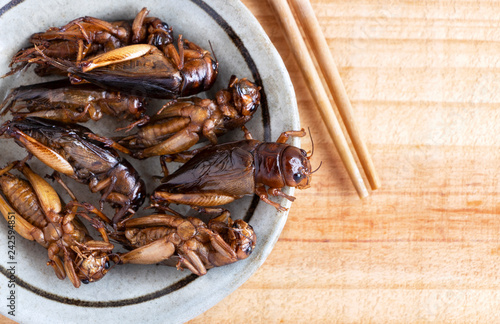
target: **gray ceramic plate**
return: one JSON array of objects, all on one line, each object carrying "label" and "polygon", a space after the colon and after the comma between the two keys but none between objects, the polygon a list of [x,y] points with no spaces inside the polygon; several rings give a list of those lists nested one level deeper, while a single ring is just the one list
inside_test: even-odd
[{"label": "gray ceramic plate", "polygon": [[[249,258],[231,265],[211,270],[204,277],[196,277],[189,272],[163,266],[121,266],[113,268],[101,281],[75,289],[68,280],[58,280],[51,267],[46,267],[47,256],[45,248],[17,236],[15,244],[16,264],[8,264],[7,227],[5,221],[0,228],[0,313],[9,316],[7,307],[9,267],[15,266],[15,317],[10,318],[23,323],[65,323],[79,320],[90,323],[120,322],[179,323],[195,317],[210,308],[246,281],[265,260],[277,240],[288,216],[254,197],[249,196],[228,206],[234,218],[243,218],[252,224],[258,236],[257,248]],[[206,96],[213,95],[216,90],[226,86],[231,74],[252,79],[262,86],[262,106],[248,127],[256,139],[275,140],[283,130],[299,129],[299,119],[292,85],[282,60],[257,21],[238,0],[144,0],[140,2],[131,0],[110,1],[28,0],[14,0],[9,2],[0,0],[0,76],[7,72],[9,60],[18,49],[26,45],[28,37],[33,33],[54,26],[61,26],[74,18],[87,15],[109,20],[132,19],[143,6],[148,7],[151,16],[159,17],[174,27],[174,32],[208,49],[211,42],[220,65],[220,74],[214,87]],[[15,86],[40,82],[31,70],[0,80],[0,100],[4,98],[8,90]],[[150,159],[145,162],[131,161],[148,182],[150,189],[156,185],[150,176],[160,173],[158,159]],[[24,157],[26,153],[9,140],[1,139],[2,152],[0,165]],[[87,188],[68,179],[68,183],[78,194],[80,200],[96,201],[96,196],[87,196]],[[86,125],[99,133],[114,128],[110,119]],[[223,137],[222,141],[243,139],[243,132],[235,131]],[[30,165],[40,172],[50,172],[34,159]],[[289,207],[289,201],[281,200],[282,204]]]}]

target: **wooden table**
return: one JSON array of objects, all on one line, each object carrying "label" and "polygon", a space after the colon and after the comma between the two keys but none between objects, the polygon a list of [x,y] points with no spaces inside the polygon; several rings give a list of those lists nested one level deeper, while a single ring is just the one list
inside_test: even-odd
[{"label": "wooden table", "polygon": [[302,126],[311,128],[315,144],[314,166],[323,161],[310,189],[296,192],[297,200],[293,205],[286,225],[275,248],[263,266],[244,285],[213,308],[189,323],[226,322],[236,323],[317,322],[500,322],[500,283],[498,267],[500,261],[500,4],[483,1],[342,1],[333,0],[311,1],[338,66],[383,184],[382,188],[363,201],[358,198],[320,118],[278,23],[266,1],[246,0],[245,4],[258,19],[282,56],[290,73],[297,95]]},{"label": "wooden table", "polygon": [[[302,126],[311,128],[315,144],[314,167],[323,161],[323,166],[314,176],[311,189],[298,191],[285,228],[267,261],[245,284],[214,307],[188,323],[365,322],[474,322],[491,323],[500,321],[500,277],[497,266],[500,262],[500,61],[500,3],[488,1],[376,1],[312,0],[313,5],[351,99],[357,118],[384,186],[365,200],[359,200],[315,107],[301,74],[268,3],[262,0],[243,0],[245,4],[258,19],[281,55],[290,73],[297,95]],[[13,323],[5,318],[0,323]]]}]

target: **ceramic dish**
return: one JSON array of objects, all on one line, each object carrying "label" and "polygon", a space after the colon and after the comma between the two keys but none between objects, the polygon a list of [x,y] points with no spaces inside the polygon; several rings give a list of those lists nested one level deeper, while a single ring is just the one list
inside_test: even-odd
[{"label": "ceramic dish", "polygon": [[[249,258],[231,265],[209,270],[207,275],[200,277],[165,266],[116,266],[100,281],[75,289],[69,280],[58,280],[51,267],[46,266],[47,252],[43,247],[17,236],[15,244],[15,264],[9,263],[7,247],[7,226],[5,222],[0,227],[0,313],[22,323],[63,323],[79,321],[91,323],[119,322],[124,323],[181,323],[193,318],[210,308],[246,281],[267,258],[282,230],[288,215],[250,196],[228,205],[233,218],[243,218],[253,226],[257,235],[257,247]],[[92,16],[108,20],[132,19],[142,7],[148,7],[151,16],[159,17],[173,26],[175,35],[182,33],[184,37],[208,49],[211,42],[220,65],[220,73],[216,84],[205,96],[213,96],[217,90],[226,86],[231,74],[255,80],[262,88],[262,103],[258,112],[247,126],[256,139],[275,140],[283,130],[299,129],[299,119],[292,85],[282,60],[257,21],[238,0],[145,0],[141,1],[123,0],[117,1],[17,0],[0,3],[0,76],[7,72],[9,60],[19,48],[28,45],[27,40],[32,33],[45,30],[52,26],[60,26],[77,17]],[[9,88],[42,81],[29,70],[11,77],[0,80],[0,100],[4,98]],[[156,185],[151,176],[160,174],[161,170],[157,159],[137,161],[128,158],[146,180],[150,189]],[[23,157],[27,154],[11,141],[3,138],[0,142],[2,149],[0,165]],[[15,317],[9,317],[7,304],[9,276],[8,268],[15,266]],[[80,200],[96,201],[96,197],[87,193],[87,187],[67,179],[67,183],[77,192]],[[111,119],[85,125],[97,132],[115,128]],[[243,139],[242,132],[234,130],[219,141]],[[34,159],[29,164],[42,174],[51,172]],[[282,205],[290,208],[290,202],[279,199]],[[287,194],[294,194],[288,187]],[[296,139],[293,145],[300,145]]]}]

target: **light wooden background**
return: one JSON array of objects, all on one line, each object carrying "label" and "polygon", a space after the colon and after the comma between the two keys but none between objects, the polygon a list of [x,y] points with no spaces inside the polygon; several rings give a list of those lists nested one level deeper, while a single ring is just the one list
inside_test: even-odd
[{"label": "light wooden background", "polygon": [[[311,189],[298,191],[285,228],[272,253],[264,264],[245,284],[214,307],[188,323],[324,323],[328,322],[349,323],[364,322],[385,323],[500,322],[500,198],[500,2],[475,0],[463,1],[313,0],[312,4],[336,61],[383,184],[382,188],[363,201],[358,198],[313,103],[299,70],[269,5],[264,0],[242,0],[262,25],[281,55],[290,73],[297,94],[302,126],[311,128],[315,144],[314,165],[324,164],[315,175]],[[5,319],[0,323],[12,323]]]}]

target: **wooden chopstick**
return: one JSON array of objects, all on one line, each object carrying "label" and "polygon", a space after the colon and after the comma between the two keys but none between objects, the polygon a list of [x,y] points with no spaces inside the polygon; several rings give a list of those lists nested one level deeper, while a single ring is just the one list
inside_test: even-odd
[{"label": "wooden chopstick", "polygon": [[316,57],[329,89],[338,109],[357,155],[372,189],[375,190],[380,187],[380,180],[376,172],[374,165],[367,147],[363,140],[353,114],[353,109],[342,81],[335,62],[332,55],[309,0],[290,0],[301,25],[306,35],[306,39],[313,51]]},{"label": "wooden chopstick", "polygon": [[285,31],[286,38],[304,76],[306,82],[324,122],[342,160],[357,192],[360,198],[366,198],[369,194],[361,174],[357,166],[333,109],[315,66],[302,37],[300,31],[286,0],[269,0]]}]

